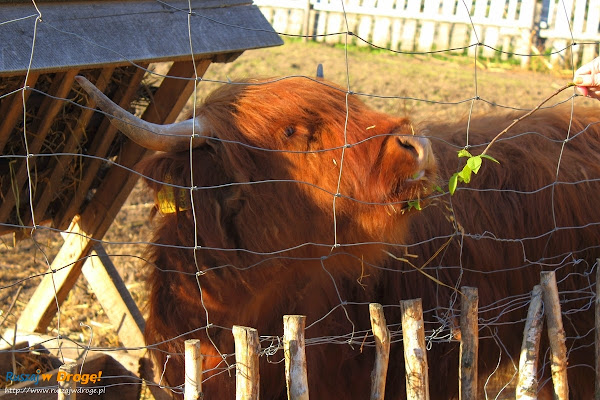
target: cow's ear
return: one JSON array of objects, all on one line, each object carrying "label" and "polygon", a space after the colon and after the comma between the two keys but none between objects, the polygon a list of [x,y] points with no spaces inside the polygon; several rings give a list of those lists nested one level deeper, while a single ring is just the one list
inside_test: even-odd
[{"label": "cow's ear", "polygon": [[240,188],[236,186],[226,186],[224,187],[206,187],[197,189],[194,194],[194,204],[196,212],[192,215],[188,212],[188,218],[195,218],[196,231],[202,244],[207,247],[221,249],[239,248],[237,226],[235,220],[237,215],[243,206],[243,201],[240,195]]},{"label": "cow's ear", "polygon": [[[139,169],[146,178],[146,182],[154,193],[156,211],[165,217],[164,222],[176,224],[179,230],[187,235],[195,230],[199,246],[217,248],[236,248],[238,234],[235,230],[234,220],[243,205],[240,186],[235,184],[235,179],[229,175],[223,163],[219,149],[220,145],[216,142],[215,146],[207,145],[193,150],[190,161],[190,152],[166,153],[157,153],[141,163]],[[191,244],[194,238],[189,239]]]},{"label": "cow's ear", "polygon": [[193,151],[192,174],[188,176],[188,185],[192,187],[194,212],[186,211],[187,219],[192,219],[201,245],[214,248],[237,248],[239,236],[236,231],[235,218],[243,206],[242,191],[241,186],[237,184],[236,177],[232,176],[227,167],[227,157],[223,154],[222,143],[215,141]]}]

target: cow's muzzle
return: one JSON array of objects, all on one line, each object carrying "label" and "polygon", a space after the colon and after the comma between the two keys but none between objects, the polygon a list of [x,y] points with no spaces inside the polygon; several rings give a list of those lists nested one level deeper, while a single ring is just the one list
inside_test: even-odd
[{"label": "cow's muzzle", "polygon": [[430,140],[421,136],[414,136],[398,136],[396,139],[397,144],[401,147],[402,151],[406,153],[407,156],[413,158],[417,167],[417,171],[413,179],[421,179],[427,170],[431,170],[435,168],[435,160],[434,158]]}]

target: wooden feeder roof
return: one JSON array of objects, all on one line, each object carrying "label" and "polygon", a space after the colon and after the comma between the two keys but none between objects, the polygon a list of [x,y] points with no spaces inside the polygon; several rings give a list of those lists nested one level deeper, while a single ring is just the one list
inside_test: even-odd
[{"label": "wooden feeder roof", "polygon": [[116,64],[122,65],[147,61],[176,61],[190,58],[192,50],[194,55],[209,54],[214,55],[239,53],[245,50],[282,44],[281,39],[275,33],[258,8],[247,0],[214,0],[192,1],[192,10],[190,14],[188,0],[171,0],[164,2],[147,0],[132,1],[36,2],[42,17],[30,1],[0,1],[2,12],[0,30],[0,42],[3,48],[0,52],[0,74],[6,75],[27,71],[32,56],[30,70],[52,71],[68,69],[76,66],[88,68]]},{"label": "wooden feeder roof", "polygon": [[[81,216],[80,225],[88,237],[101,239],[138,178],[131,170],[147,152],[115,131],[103,115],[94,111],[95,106],[74,82],[75,75],[84,75],[116,102],[154,123],[171,123],[175,120],[195,88],[194,76],[201,77],[212,62],[229,62],[246,50],[283,44],[257,7],[247,0],[191,0],[192,13],[187,0],[149,1],[36,1],[39,13],[30,0],[12,1],[0,0],[0,129],[0,234],[19,232],[23,236],[33,226],[48,225],[61,230],[67,229],[77,214]],[[173,61],[165,79],[147,74],[146,69],[154,62]]]}]

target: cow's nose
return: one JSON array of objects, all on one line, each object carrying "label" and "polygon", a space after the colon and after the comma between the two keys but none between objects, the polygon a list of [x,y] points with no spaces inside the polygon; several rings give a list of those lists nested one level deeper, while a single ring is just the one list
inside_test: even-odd
[{"label": "cow's nose", "polygon": [[427,168],[432,161],[433,161],[431,144],[430,140],[424,137],[416,136],[398,136],[397,139],[397,143],[406,151],[413,156],[416,160],[418,165],[422,168]]}]

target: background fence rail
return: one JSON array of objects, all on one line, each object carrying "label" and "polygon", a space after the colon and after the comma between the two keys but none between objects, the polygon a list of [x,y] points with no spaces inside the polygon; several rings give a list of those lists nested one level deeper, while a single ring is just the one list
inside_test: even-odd
[{"label": "background fence rail", "polygon": [[[310,36],[319,41],[338,43],[345,41],[344,35],[336,34],[348,31],[357,36],[356,44],[360,46],[369,44],[401,52],[432,52],[449,49],[458,52],[468,51],[472,55],[479,49],[483,57],[491,58],[499,55],[504,60],[525,55],[551,53],[551,63],[566,65],[576,65],[590,60],[598,54],[600,35],[600,3],[593,0],[567,0],[562,4],[560,0],[490,0],[457,1],[453,0],[427,0],[411,1],[388,0],[254,0],[278,33]],[[559,51],[573,44],[572,60]],[[530,57],[520,57],[521,65],[529,64]]]}]

